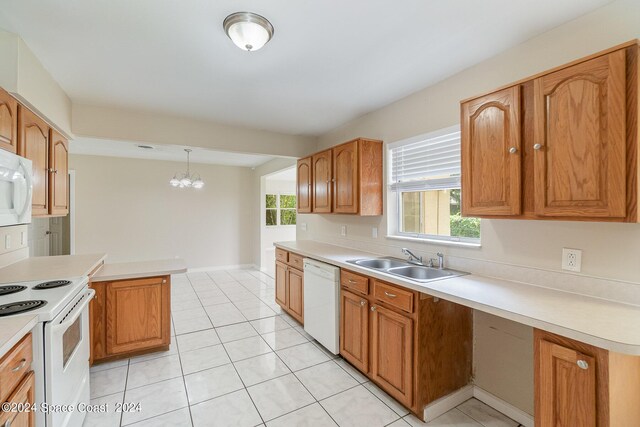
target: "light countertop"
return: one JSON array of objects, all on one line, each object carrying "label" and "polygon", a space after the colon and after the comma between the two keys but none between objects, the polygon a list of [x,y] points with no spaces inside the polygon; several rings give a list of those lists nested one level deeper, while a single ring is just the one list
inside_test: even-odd
[{"label": "light countertop", "polygon": [[369,257],[384,256],[313,241],[297,241],[276,243],[277,247],[343,268],[405,287],[527,325],[574,339],[612,351],[634,355],[640,355],[640,307],[528,284],[474,275],[470,275],[425,283],[418,283],[348,263],[345,261]]},{"label": "light countertop", "polygon": [[12,264],[0,269],[0,284],[5,283],[11,283],[28,281],[61,279],[79,277],[88,275],[92,271],[106,258],[106,254],[91,254],[87,255],[73,255],[38,257],[30,257]]},{"label": "light countertop", "polygon": [[183,259],[168,259],[162,260],[106,264],[92,278],[92,282],[99,282],[124,279],[130,279],[148,277],[161,276],[182,273],[187,271],[186,265]]},{"label": "light countertop", "polygon": [[38,315],[23,315],[0,318],[0,358],[4,355],[30,331],[34,328],[38,320]]}]

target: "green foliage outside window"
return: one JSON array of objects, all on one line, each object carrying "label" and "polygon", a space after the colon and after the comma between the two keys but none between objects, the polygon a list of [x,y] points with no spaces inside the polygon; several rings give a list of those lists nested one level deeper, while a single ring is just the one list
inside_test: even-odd
[{"label": "green foliage outside window", "polygon": [[266,208],[277,208],[277,195],[271,194],[267,194],[266,197]]},{"label": "green foliage outside window", "polygon": [[450,231],[452,236],[472,238],[480,238],[480,218],[474,218],[462,217],[459,212],[450,216]]},{"label": "green foliage outside window", "polygon": [[265,202],[266,212],[266,226],[289,225],[296,225],[296,195],[286,195],[266,194]]},{"label": "green foliage outside window", "polygon": [[281,211],[281,225],[295,225],[296,223],[296,210],[292,209],[284,209],[282,210]]}]

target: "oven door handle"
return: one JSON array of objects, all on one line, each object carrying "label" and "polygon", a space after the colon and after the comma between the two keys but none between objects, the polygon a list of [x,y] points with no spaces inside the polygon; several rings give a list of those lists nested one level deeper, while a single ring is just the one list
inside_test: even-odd
[{"label": "oven door handle", "polygon": [[66,329],[66,327],[76,321],[76,320],[81,314],[85,308],[95,296],[95,289],[89,289],[85,295],[85,297],[81,303],[75,307],[73,309],[70,313],[67,313],[67,316],[73,312],[73,315],[65,319],[61,322],[57,324],[52,325],[52,333],[59,329]]}]

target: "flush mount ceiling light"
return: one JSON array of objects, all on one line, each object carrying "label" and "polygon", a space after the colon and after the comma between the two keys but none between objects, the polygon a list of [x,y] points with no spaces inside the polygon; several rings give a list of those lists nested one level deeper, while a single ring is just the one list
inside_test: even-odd
[{"label": "flush mount ceiling light", "polygon": [[247,51],[255,51],[261,48],[273,37],[274,29],[271,23],[265,18],[259,15],[249,12],[237,12],[226,17],[223,23],[223,26],[226,33],[236,46]]},{"label": "flush mount ceiling light", "polygon": [[191,176],[190,169],[190,155],[191,149],[183,149],[187,154],[187,172],[180,174],[175,174],[173,178],[169,182],[171,186],[181,188],[188,188],[192,187],[197,189],[201,189],[204,185],[204,182],[201,178],[199,174],[195,173]]}]

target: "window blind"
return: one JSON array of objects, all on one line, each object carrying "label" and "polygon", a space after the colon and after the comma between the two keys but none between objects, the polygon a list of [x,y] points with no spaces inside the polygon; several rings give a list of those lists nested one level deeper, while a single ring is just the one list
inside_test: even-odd
[{"label": "window blind", "polygon": [[460,130],[435,136],[415,139],[407,143],[401,143],[391,148],[391,168],[390,185],[392,190],[423,190],[455,188],[460,186]]}]

